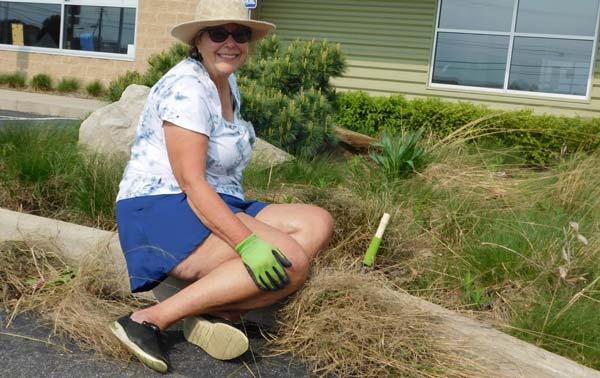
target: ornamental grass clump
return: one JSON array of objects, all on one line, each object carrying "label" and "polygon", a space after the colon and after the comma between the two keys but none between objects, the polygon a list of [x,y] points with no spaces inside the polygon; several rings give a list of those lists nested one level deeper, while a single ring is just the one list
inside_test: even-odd
[{"label": "ornamental grass clump", "polygon": [[85,89],[87,94],[94,97],[99,97],[103,95],[105,90],[103,85],[102,84],[99,80],[97,80],[90,83],[88,84]]},{"label": "ornamental grass clump", "polygon": [[10,313],[9,320],[24,312],[35,312],[45,324],[49,325],[57,335],[69,338],[84,350],[91,350],[106,356],[123,360],[129,359],[129,355],[105,325],[125,313],[149,304],[134,297],[124,289],[125,274],[115,274],[114,267],[109,267],[100,252],[92,253],[77,266],[70,263],[49,242],[39,243],[35,241],[21,242],[4,241],[0,245],[0,279],[3,284],[0,288],[0,303]]},{"label": "ornamental grass clump", "polygon": [[7,85],[11,88],[24,88],[26,85],[26,77],[24,73],[18,72],[13,72],[15,73],[0,74],[0,84]]},{"label": "ornamental grass clump", "polygon": [[49,91],[53,89],[53,84],[52,79],[49,75],[41,73],[34,76],[31,80],[31,86],[35,89],[41,90],[44,91]]},{"label": "ornamental grass clump", "polygon": [[57,87],[58,92],[63,93],[68,93],[77,91],[81,87],[81,83],[78,79],[74,78],[63,78],[58,82]]}]

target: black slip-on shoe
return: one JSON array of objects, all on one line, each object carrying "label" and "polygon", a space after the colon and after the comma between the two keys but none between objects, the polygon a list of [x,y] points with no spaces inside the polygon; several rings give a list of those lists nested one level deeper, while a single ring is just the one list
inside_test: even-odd
[{"label": "black slip-on shoe", "polygon": [[112,332],[124,345],[129,350],[145,364],[152,369],[162,373],[168,372],[168,362],[163,352],[161,351],[158,339],[160,334],[160,329],[152,323],[144,322],[142,324],[132,321],[129,314],[122,317],[109,325]]},{"label": "black slip-on shoe", "polygon": [[232,325],[227,320],[202,315],[185,318],[183,324],[183,331],[185,339],[189,342],[198,346],[215,359],[224,360],[230,360],[238,357],[245,353],[248,349],[249,344],[248,339],[244,333]]}]

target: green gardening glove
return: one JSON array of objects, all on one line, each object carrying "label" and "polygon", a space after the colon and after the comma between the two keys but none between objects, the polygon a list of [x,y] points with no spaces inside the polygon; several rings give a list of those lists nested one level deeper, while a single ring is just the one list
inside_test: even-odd
[{"label": "green gardening glove", "polygon": [[253,233],[236,246],[236,250],[241,257],[248,272],[258,287],[263,290],[278,290],[284,288],[289,282],[289,278],[284,268],[288,268],[293,265],[278,249],[265,241],[259,238]]}]

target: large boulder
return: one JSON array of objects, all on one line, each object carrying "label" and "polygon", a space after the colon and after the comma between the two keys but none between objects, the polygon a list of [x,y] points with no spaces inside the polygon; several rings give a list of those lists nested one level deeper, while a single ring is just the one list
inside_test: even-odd
[{"label": "large boulder", "polygon": [[[120,100],[96,110],[81,124],[78,142],[93,151],[109,154],[120,154],[129,155],[134,140],[138,122],[150,90],[148,87],[140,85],[130,85],[123,93]],[[293,156],[278,148],[258,138],[251,163],[257,168],[268,168],[292,160]]]},{"label": "large boulder", "polygon": [[110,154],[119,153],[129,155],[134,140],[139,118],[144,106],[150,89],[148,87],[140,85],[130,85],[123,93],[120,100],[103,107],[92,113],[81,125],[79,135],[79,143],[94,151]]}]

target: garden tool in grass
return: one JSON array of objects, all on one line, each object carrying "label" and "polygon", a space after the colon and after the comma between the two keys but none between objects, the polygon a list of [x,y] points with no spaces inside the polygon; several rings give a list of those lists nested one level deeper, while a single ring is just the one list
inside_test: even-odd
[{"label": "garden tool in grass", "polygon": [[388,224],[390,217],[389,213],[385,213],[382,217],[379,225],[375,235],[372,239],[363,259],[363,267],[372,267],[380,245],[382,240],[383,234]]}]

